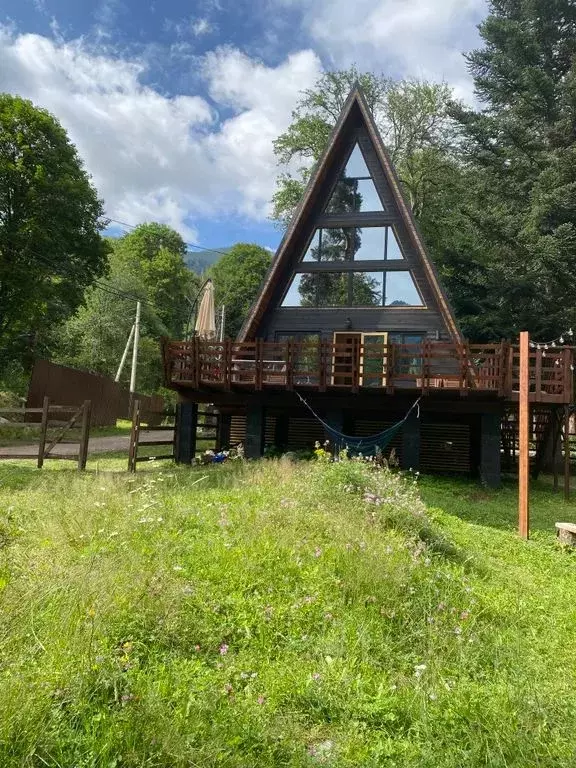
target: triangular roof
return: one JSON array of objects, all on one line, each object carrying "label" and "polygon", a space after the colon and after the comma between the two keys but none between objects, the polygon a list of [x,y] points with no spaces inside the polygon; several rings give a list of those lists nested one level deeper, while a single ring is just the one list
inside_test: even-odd
[{"label": "triangular roof", "polygon": [[373,117],[360,85],[355,85],[344,106],[321,158],[317,163],[301,200],[286,231],[254,303],[238,336],[239,341],[254,338],[260,322],[272,299],[274,291],[303,228],[309,223],[310,212],[322,190],[327,175],[335,165],[341,164],[342,158],[340,154],[343,137],[347,134],[351,121],[358,122],[358,114],[370,138],[399,213],[405,225],[414,248],[419,257],[431,290],[436,300],[440,314],[453,341],[462,341],[462,336],[436,271],[428,255],[412,212],[402,193],[400,183],[390,156],[383,143]]}]

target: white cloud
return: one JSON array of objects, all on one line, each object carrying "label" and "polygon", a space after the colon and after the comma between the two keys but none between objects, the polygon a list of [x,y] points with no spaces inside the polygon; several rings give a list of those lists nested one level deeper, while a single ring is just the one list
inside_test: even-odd
[{"label": "white cloud", "polygon": [[231,49],[220,49],[207,56],[204,74],[210,94],[217,104],[231,110],[233,115],[220,124],[216,110],[201,96],[165,96],[140,82],[145,70],[144,62],[94,54],[80,41],[66,42],[0,28],[0,90],[20,94],[54,113],[68,131],[104,199],[108,216],[131,223],[152,219],[168,222],[190,240],[195,239],[194,218],[204,214],[217,218],[236,213],[263,220],[267,213],[277,171],[271,142],[288,124],[300,90],[313,84],[320,72],[320,60],[309,50],[293,55],[277,68],[269,68]]},{"label": "white cloud", "polygon": [[472,96],[472,85],[462,53],[478,44],[477,24],[486,14],[486,0],[353,0],[271,0],[272,5],[298,7],[303,15],[303,27],[325,58],[339,68],[356,62],[361,69],[380,70],[388,74],[429,78],[437,81],[444,80],[454,87],[458,96],[470,100]]},{"label": "white cloud", "polygon": [[199,18],[191,21],[191,28],[192,32],[196,37],[200,37],[213,31],[214,27],[208,20],[207,18]]}]

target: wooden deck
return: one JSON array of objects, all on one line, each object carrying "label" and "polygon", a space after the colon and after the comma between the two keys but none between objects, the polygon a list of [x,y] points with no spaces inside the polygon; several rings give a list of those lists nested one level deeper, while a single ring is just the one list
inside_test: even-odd
[{"label": "wooden deck", "polygon": [[[193,339],[189,341],[166,341],[163,346],[166,385],[191,395],[193,391],[256,392],[265,390],[332,392],[341,391],[354,393],[375,390],[391,395],[407,389],[426,395],[443,390],[464,397],[473,393],[514,401],[518,399],[519,379],[519,349],[507,343],[491,344],[458,344],[427,341],[417,345],[382,344],[373,342],[336,344],[325,341],[314,343],[253,341],[249,342],[215,342]],[[532,402],[563,404],[573,402],[573,348],[563,347],[550,350],[530,350],[530,397]]]}]

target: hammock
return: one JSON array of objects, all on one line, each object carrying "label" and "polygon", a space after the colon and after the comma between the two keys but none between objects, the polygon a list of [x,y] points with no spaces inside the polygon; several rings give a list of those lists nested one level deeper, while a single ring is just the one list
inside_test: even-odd
[{"label": "hammock", "polygon": [[406,414],[403,419],[381,432],[371,436],[361,437],[349,436],[335,429],[322,419],[318,415],[301,395],[297,391],[296,393],[301,401],[311,413],[323,426],[334,442],[337,451],[346,448],[354,453],[373,454],[378,448],[381,452],[386,449],[407,420],[414,408],[418,408],[417,419],[420,415],[419,410],[419,405],[420,397],[415,401]]}]

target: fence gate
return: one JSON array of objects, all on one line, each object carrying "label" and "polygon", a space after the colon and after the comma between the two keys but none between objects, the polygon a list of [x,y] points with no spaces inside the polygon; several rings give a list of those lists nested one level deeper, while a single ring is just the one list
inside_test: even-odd
[{"label": "fence gate", "polygon": [[[164,439],[141,440],[142,426],[141,427],[142,407],[140,400],[135,400],[132,415],[132,425],[130,437],[128,464],[128,471],[132,472],[136,472],[136,465],[138,462],[154,460],[165,460],[174,459],[174,426],[155,426],[151,428],[154,432],[171,432],[173,437]],[[138,455],[140,446],[171,446],[171,453],[164,453],[151,457]],[[163,419],[166,418],[174,418],[174,412],[166,411],[159,414],[155,413],[155,416],[161,415]]]},{"label": "fence gate", "polygon": [[[23,421],[15,421],[2,425],[12,428],[28,428],[35,423],[24,420],[28,414],[41,414],[40,430],[37,454],[12,452],[0,448],[0,459],[37,459],[37,465],[40,469],[46,459],[72,460],[77,461],[78,469],[83,471],[86,467],[91,419],[91,401],[87,400],[80,406],[51,405],[48,397],[44,397],[42,408],[1,409],[0,414],[23,416]],[[70,436],[70,431],[80,429],[80,436],[72,442],[78,443],[78,453],[58,453],[53,451],[57,446],[62,444],[63,439]],[[55,428],[57,432],[49,436],[49,430]],[[68,420],[63,420],[64,415],[72,414]],[[60,418],[52,419],[50,414],[54,414]]]}]

